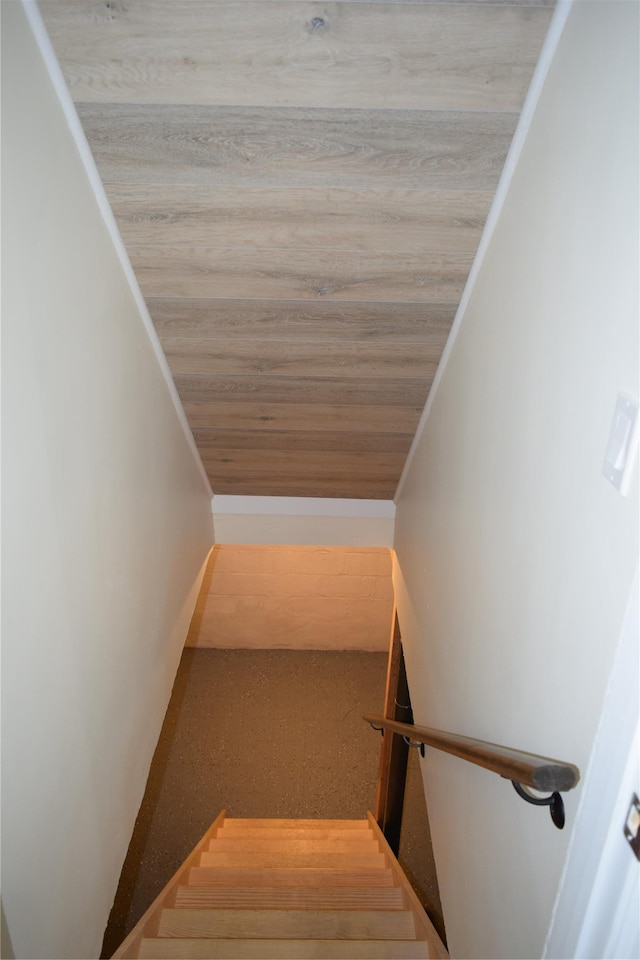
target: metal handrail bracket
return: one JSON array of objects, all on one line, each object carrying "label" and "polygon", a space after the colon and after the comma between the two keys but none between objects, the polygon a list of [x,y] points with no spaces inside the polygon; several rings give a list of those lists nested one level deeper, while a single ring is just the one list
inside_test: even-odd
[{"label": "metal handrail bracket", "polygon": [[[561,830],[565,824],[564,806],[560,791],[569,791],[579,782],[580,774],[577,766],[565,762],[517,750],[492,743],[432,728],[423,727],[387,719],[381,716],[365,715],[363,719],[378,729],[383,728],[404,737],[411,746],[425,744],[489,770],[512,782],[517,794],[528,802],[540,806],[549,806],[553,822]],[[549,797],[540,798],[529,794],[525,787],[551,793]]]}]

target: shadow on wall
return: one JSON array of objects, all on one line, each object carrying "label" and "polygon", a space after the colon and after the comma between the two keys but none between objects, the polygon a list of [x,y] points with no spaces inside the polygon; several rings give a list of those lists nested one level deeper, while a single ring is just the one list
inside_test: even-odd
[{"label": "shadow on wall", "polygon": [[5,960],[15,960],[15,954],[11,940],[7,924],[3,905],[0,900],[1,925],[0,930],[0,956]]},{"label": "shadow on wall", "polygon": [[447,943],[446,932],[439,890],[423,781],[420,766],[419,758],[415,750],[410,750],[409,755],[398,860],[444,944]]}]

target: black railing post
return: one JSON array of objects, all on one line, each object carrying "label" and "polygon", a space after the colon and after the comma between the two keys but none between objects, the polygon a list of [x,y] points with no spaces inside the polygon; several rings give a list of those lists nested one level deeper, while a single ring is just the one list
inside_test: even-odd
[{"label": "black railing post", "polygon": [[[379,824],[386,839],[395,855],[398,856],[404,801],[409,748],[401,735],[385,729],[384,737],[391,737],[388,767],[387,789],[382,820]],[[413,719],[403,653],[401,649],[397,686],[394,698],[393,720],[405,723],[413,723]]]}]

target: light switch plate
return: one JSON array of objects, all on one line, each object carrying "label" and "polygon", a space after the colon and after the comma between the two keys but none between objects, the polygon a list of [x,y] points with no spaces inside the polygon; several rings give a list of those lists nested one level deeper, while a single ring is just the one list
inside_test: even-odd
[{"label": "light switch plate", "polygon": [[619,394],[617,400],[603,468],[603,473],[623,496],[628,493],[638,442],[638,400],[624,394]]}]

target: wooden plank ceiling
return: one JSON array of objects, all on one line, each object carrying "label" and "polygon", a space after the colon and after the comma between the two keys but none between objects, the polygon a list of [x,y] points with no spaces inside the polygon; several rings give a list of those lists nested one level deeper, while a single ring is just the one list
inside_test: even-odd
[{"label": "wooden plank ceiling", "polygon": [[276,0],[41,0],[40,6],[215,493],[392,499],[462,292],[552,12],[551,0],[433,2]]}]

